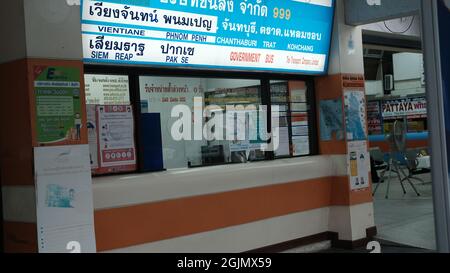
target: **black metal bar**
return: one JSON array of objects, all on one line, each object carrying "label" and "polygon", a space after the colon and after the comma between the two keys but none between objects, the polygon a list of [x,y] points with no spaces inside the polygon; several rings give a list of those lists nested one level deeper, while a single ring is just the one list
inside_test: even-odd
[{"label": "black metal bar", "polygon": [[[261,82],[261,104],[265,106],[266,107],[267,115],[267,122],[266,124],[267,128],[267,132],[273,133],[272,132],[272,107],[270,87],[270,80],[268,79],[262,79]],[[274,160],[275,158],[274,151],[266,151],[265,156],[267,161],[268,160]],[[271,139],[273,140],[273,136]]]},{"label": "black metal bar", "polygon": [[2,197],[3,197],[2,191],[3,187],[2,177],[1,164],[0,166],[0,218],[1,222],[0,229],[0,237],[1,235],[0,242],[0,253],[4,253],[4,226],[3,209],[3,201]]},{"label": "black metal bar", "polygon": [[141,144],[143,140],[141,138],[141,105],[139,79],[139,75],[134,73],[129,73],[129,83],[130,101],[133,108],[134,122],[134,127],[135,145],[137,153],[137,161],[138,171],[142,171],[143,154],[141,150]]},{"label": "black metal bar", "polygon": [[420,38],[416,40],[409,39],[404,39],[393,37],[383,37],[374,35],[367,33],[363,33],[363,44],[367,44],[392,47],[409,49],[418,50],[422,50],[422,44]]},{"label": "black metal bar", "polygon": [[134,74],[150,76],[160,76],[183,77],[220,78],[243,79],[264,79],[268,80],[272,79],[293,80],[305,81],[313,76],[286,73],[284,74],[279,74],[264,72],[245,72],[233,71],[211,70],[184,69],[162,68],[156,67],[134,66],[126,67],[128,66],[105,65],[89,64],[85,64],[85,73],[90,74],[109,74],[113,75],[118,74],[126,74],[124,75]]},{"label": "black metal bar", "polygon": [[310,155],[319,155],[319,142],[317,113],[317,104],[315,93],[315,84],[313,78],[306,81],[307,92],[308,116],[309,133],[310,151]]}]

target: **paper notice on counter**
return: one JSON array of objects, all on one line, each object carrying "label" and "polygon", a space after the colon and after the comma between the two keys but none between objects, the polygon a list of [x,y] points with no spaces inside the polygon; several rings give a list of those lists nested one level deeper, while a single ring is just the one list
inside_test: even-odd
[{"label": "paper notice on counter", "polygon": [[91,170],[88,145],[79,145],[75,146],[39,147],[34,149],[34,154],[36,186],[38,247],[39,253],[70,253],[74,251],[82,253],[96,253],[96,245],[94,227],[94,215]]}]

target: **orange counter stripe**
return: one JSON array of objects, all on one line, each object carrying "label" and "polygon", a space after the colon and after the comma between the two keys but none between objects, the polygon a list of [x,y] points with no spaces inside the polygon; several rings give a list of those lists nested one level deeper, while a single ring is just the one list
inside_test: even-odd
[{"label": "orange counter stripe", "polygon": [[[348,177],[340,177],[338,178],[324,178],[307,181],[290,183],[194,197],[183,198],[179,199],[112,209],[99,210],[95,212],[95,224],[97,247],[98,251],[104,251],[148,243],[220,229],[291,214],[336,205],[349,206],[364,203],[372,202],[371,190],[354,193],[349,193]],[[335,196],[344,196],[339,199]]]}]

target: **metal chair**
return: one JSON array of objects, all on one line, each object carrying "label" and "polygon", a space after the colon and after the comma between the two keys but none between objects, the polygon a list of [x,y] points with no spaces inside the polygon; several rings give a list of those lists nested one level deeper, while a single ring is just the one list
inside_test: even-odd
[{"label": "metal chair", "polygon": [[386,141],[390,144],[390,151],[388,155],[387,166],[384,172],[380,181],[374,190],[373,195],[375,195],[382,181],[385,181],[386,173],[388,173],[387,182],[386,199],[389,199],[390,184],[392,177],[392,172],[396,173],[401,185],[404,194],[407,194],[404,184],[405,181],[408,182],[418,197],[420,194],[415,186],[412,182],[412,180],[404,171],[402,167],[402,161],[405,162],[406,146],[406,130],[405,123],[396,121],[394,125],[393,131],[386,137]]},{"label": "metal chair", "polygon": [[425,181],[420,178],[414,176],[416,171],[418,171],[418,167],[419,161],[418,163],[418,158],[421,154],[416,150],[410,150],[405,152],[405,160],[406,164],[405,164],[408,170],[408,176],[403,179],[404,182],[408,179],[417,181],[425,185]]},{"label": "metal chair", "polygon": [[385,169],[387,165],[387,163],[385,160],[385,153],[383,153],[379,147],[375,147],[370,149],[370,155],[375,162],[382,162],[382,164],[374,164],[376,165],[376,169],[379,170]]}]

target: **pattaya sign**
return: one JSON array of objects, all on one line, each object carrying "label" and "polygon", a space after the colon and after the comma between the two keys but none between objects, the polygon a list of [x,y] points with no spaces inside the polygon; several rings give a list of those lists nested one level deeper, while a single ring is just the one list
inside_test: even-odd
[{"label": "pattaya sign", "polygon": [[384,119],[394,119],[405,116],[409,118],[423,118],[427,116],[427,107],[426,98],[407,98],[403,99],[384,101],[382,104],[382,114]]},{"label": "pattaya sign", "polygon": [[202,68],[227,70],[289,72],[299,72],[307,74],[322,74],[326,71],[331,37],[334,8],[334,0],[288,0],[284,1],[266,0],[109,0],[101,1],[83,0],[82,5],[82,26],[84,58],[86,62],[92,62]]}]

